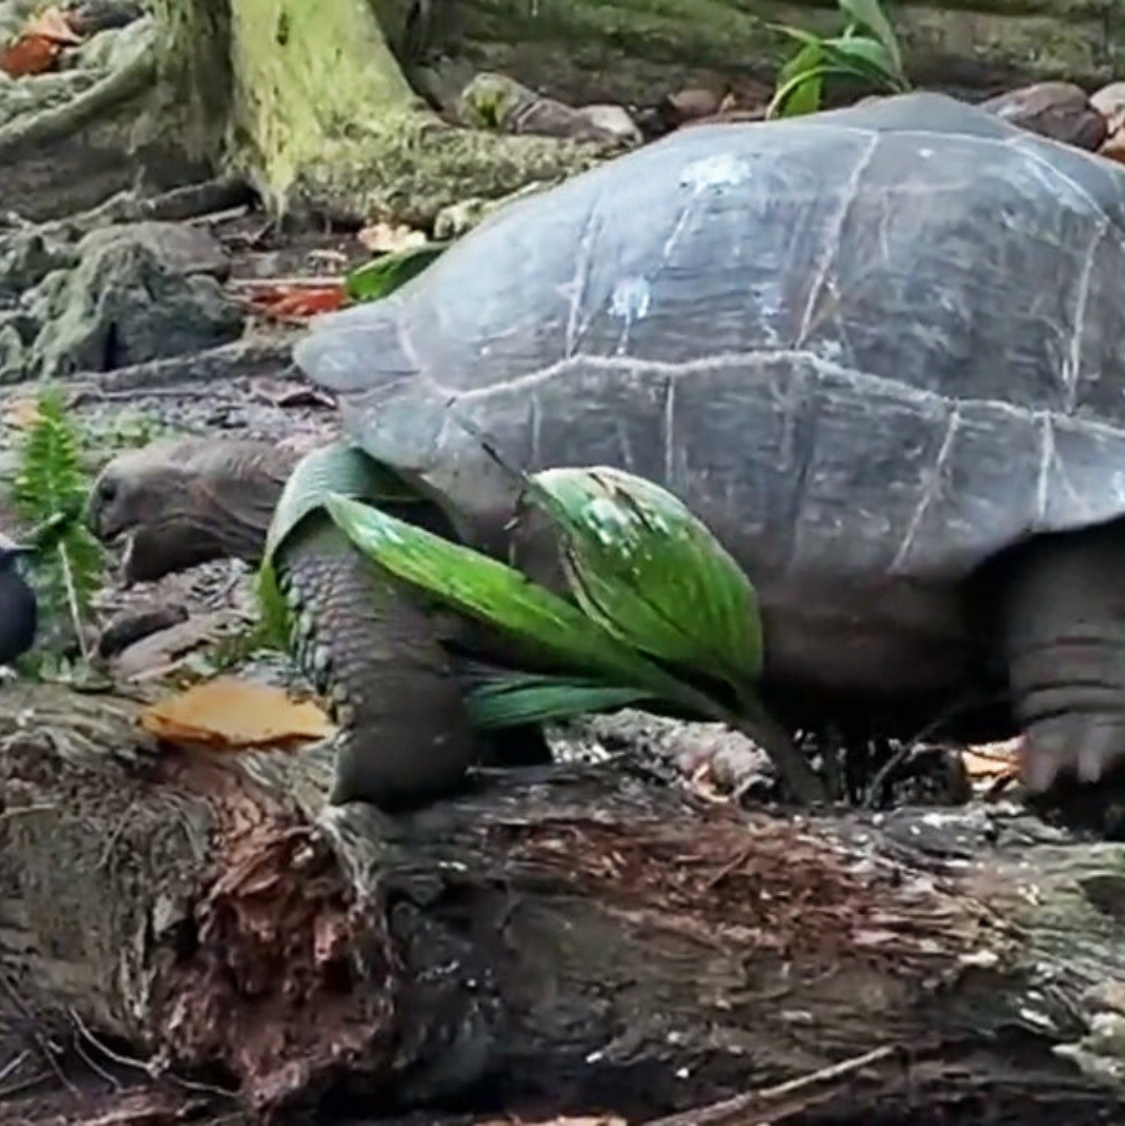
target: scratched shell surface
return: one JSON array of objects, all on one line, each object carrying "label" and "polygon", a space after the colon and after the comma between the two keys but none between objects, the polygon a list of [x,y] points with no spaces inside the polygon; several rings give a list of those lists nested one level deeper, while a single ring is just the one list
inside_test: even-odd
[{"label": "scratched shell surface", "polygon": [[340,393],[345,425],[374,456],[425,473],[462,505],[487,511],[479,430],[522,467],[613,464],[666,485],[707,521],[738,559],[774,573],[896,574],[909,579],[957,579],[998,549],[1031,534],[1113,519],[1125,511],[1125,174],[1113,163],[1046,140],[943,96],[917,93],[802,119],[763,124],[693,127],[501,211],[391,299],[324,318],[297,348],[296,360],[312,379]]}]

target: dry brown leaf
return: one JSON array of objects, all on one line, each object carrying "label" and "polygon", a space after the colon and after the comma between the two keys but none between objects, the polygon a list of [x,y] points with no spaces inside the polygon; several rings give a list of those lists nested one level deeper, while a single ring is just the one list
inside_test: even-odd
[{"label": "dry brown leaf", "polygon": [[224,677],[201,684],[149,706],[140,714],[138,722],[145,731],[167,742],[206,746],[212,749],[227,750],[308,742],[331,735],[335,729],[324,712],[314,703],[292,701],[282,689],[258,682]]},{"label": "dry brown leaf", "polygon": [[357,232],[357,239],[366,249],[376,254],[393,253],[423,245],[428,241],[425,233],[403,224],[396,225],[383,222],[378,222]]},{"label": "dry brown leaf", "polygon": [[1023,739],[1017,738],[1003,742],[985,744],[963,749],[961,756],[966,772],[971,779],[995,779],[1007,777],[1017,773],[1019,769],[1019,750]]},{"label": "dry brown leaf", "polygon": [[4,421],[7,426],[17,429],[27,429],[36,423],[39,419],[39,405],[37,400],[33,398],[25,398],[16,400],[10,404],[4,416]]},{"label": "dry brown leaf", "polygon": [[1125,128],[1105,141],[1099,150],[1100,155],[1117,162],[1125,164]]},{"label": "dry brown leaf", "polygon": [[67,15],[57,7],[49,7],[31,19],[22,32],[22,36],[33,36],[52,41],[61,45],[76,45],[82,42],[82,38],[72,29]]}]

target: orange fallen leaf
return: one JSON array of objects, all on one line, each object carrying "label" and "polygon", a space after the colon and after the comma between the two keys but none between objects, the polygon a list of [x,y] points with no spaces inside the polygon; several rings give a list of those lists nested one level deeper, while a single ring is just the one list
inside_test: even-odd
[{"label": "orange fallen leaf", "polygon": [[65,14],[55,7],[50,7],[31,19],[18,36],[0,51],[0,68],[12,78],[45,73],[53,68],[64,46],[82,43],[82,38],[73,31]]},{"label": "orange fallen leaf", "polygon": [[359,231],[356,238],[366,249],[376,254],[397,252],[414,247],[425,245],[428,240],[425,233],[403,224],[396,225],[383,222],[378,222]]},{"label": "orange fallen leaf", "polygon": [[238,289],[255,310],[267,316],[278,318],[305,318],[336,310],[343,304],[345,296],[344,280],[336,278],[268,280],[240,283]]},{"label": "orange fallen leaf", "polygon": [[282,689],[257,682],[224,677],[195,686],[182,693],[161,700],[144,709],[138,719],[140,726],[150,734],[171,743],[188,744],[222,750],[303,743],[332,735],[334,727],[324,712],[314,703],[292,701]]},{"label": "orange fallen leaf", "polygon": [[0,49],[0,67],[10,78],[18,78],[46,73],[53,68],[62,48],[59,44],[37,36],[23,36]]}]

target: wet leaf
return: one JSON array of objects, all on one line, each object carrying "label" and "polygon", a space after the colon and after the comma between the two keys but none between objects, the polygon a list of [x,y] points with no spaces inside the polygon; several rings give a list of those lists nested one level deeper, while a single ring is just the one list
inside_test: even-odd
[{"label": "wet leaf", "polygon": [[334,727],[324,712],[313,702],[295,702],[281,689],[258,682],[221,677],[160,701],[141,711],[138,722],[145,731],[167,742],[223,750],[233,750],[269,746],[285,747],[325,738],[334,732]]},{"label": "wet leaf", "polygon": [[653,694],[642,689],[613,686],[602,681],[574,679],[531,674],[512,674],[468,692],[468,704],[474,725],[482,729],[498,728],[548,722],[640,704],[653,698]]},{"label": "wet leaf", "polygon": [[[466,547],[399,520],[379,510],[339,496],[329,497],[326,507],[339,527],[359,549],[400,579],[424,589],[465,614],[495,626],[516,637],[531,642],[564,663],[579,670],[594,670],[623,679],[628,686],[642,687],[650,671],[649,663],[585,616],[580,608],[535,584],[519,571]],[[651,673],[664,681],[663,674],[653,667]]]},{"label": "wet leaf", "polygon": [[345,286],[347,298],[355,302],[368,302],[386,297],[421,273],[451,245],[451,240],[431,242],[384,255],[358,267],[348,275]]},{"label": "wet leaf", "polygon": [[531,478],[529,500],[549,513],[563,532],[563,567],[572,593],[583,610],[618,640],[666,663],[726,681],[742,700],[762,672],[762,633],[757,598],[749,579],[710,531],[677,497],[654,483],[611,467],[551,469]]}]

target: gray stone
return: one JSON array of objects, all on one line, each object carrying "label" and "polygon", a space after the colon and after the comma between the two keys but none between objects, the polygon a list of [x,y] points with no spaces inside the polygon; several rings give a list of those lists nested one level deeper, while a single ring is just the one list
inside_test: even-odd
[{"label": "gray stone", "polygon": [[173,271],[185,275],[208,274],[223,282],[230,274],[231,262],[226,250],[215,236],[206,228],[190,224],[154,221],[145,221],[106,227],[91,232],[81,239],[77,248],[78,257],[83,258],[90,254],[102,253],[107,246],[131,242],[143,245]]},{"label": "gray stone", "polygon": [[243,311],[214,275],[226,271],[225,257],[204,232],[153,223],[106,228],[86,237],[78,244],[77,265],[53,271],[21,303],[40,328],[29,349],[24,376],[59,377],[78,371],[107,371],[134,364],[200,351],[238,339],[243,330]]}]

